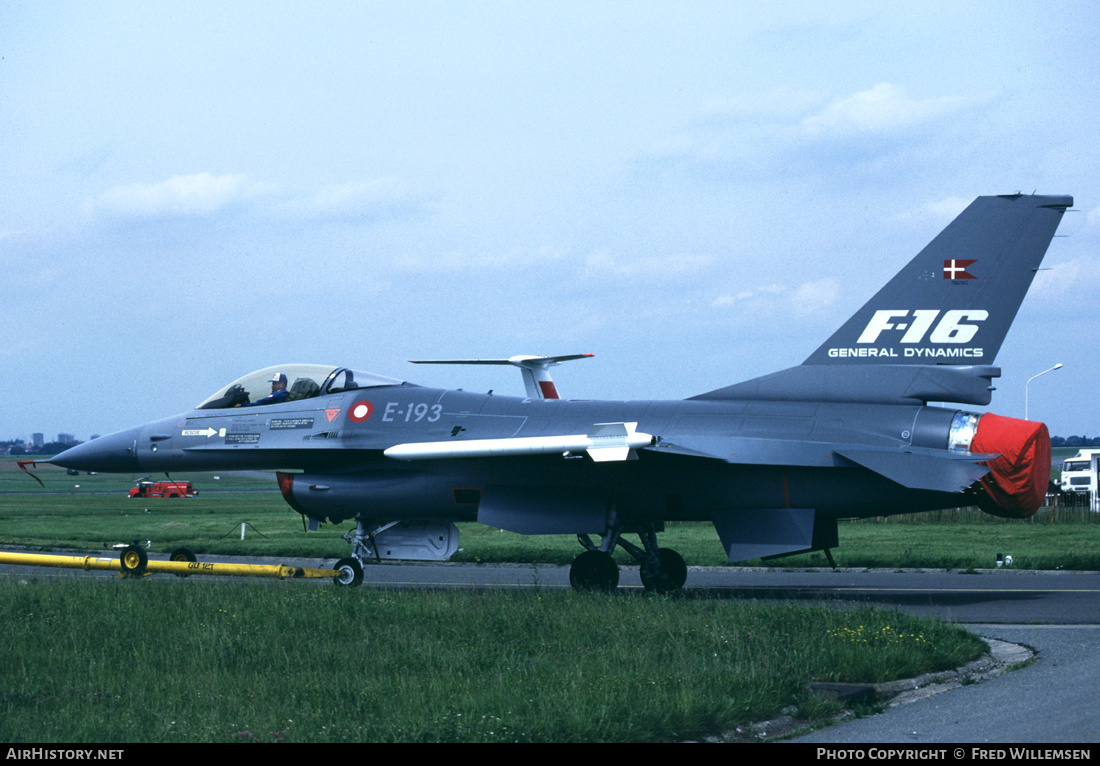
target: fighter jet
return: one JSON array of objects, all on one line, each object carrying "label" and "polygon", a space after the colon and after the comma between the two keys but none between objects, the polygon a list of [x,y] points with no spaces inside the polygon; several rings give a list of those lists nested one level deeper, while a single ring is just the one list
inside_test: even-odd
[{"label": "fighter jet", "polygon": [[346,536],[353,553],[336,564],[340,584],[359,584],[365,562],[387,559],[447,559],[458,547],[457,522],[477,522],[526,535],[575,534],[584,549],[571,564],[570,579],[576,589],[614,590],[620,574],[611,553],[619,546],[637,560],[645,588],[671,592],[683,586],[688,572],[683,557],[657,543],[665,521],[711,521],[730,562],[837,547],[837,520],[976,505],[997,516],[1027,517],[1042,505],[1050,474],[1050,441],[1045,425],[964,409],[989,404],[1000,369],[992,364],[1071,197],[1014,195],[979,197],[799,366],[676,401],[573,401],[558,398],[547,369],[579,355],[443,362],[513,364],[525,374],[525,398],[440,389],[333,365],[285,364],[254,372],[220,389],[193,410],[74,446],[52,459],[53,464],[92,472],[180,472],[204,470],[274,470],[285,501],[312,524],[355,522]]}]

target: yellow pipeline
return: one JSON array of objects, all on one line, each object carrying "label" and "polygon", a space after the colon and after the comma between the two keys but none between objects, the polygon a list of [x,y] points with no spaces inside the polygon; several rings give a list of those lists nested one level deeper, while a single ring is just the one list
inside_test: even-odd
[{"label": "yellow pipeline", "polygon": [[[144,573],[170,573],[180,575],[206,575],[274,577],[283,579],[292,578],[316,578],[337,576],[334,569],[297,567],[282,565],[256,565],[208,562],[166,561],[148,560]],[[0,552],[0,563],[30,566],[43,566],[92,570],[96,569],[122,571],[119,558],[107,558],[100,556],[67,556],[39,554]]]},{"label": "yellow pipeline", "polygon": [[330,578],[336,576],[336,570],[324,568],[311,568],[282,565],[257,565],[209,562],[159,561],[150,560],[146,568],[146,572],[163,572],[176,574],[275,577],[282,579],[293,578]]},{"label": "yellow pipeline", "polygon": [[0,552],[0,563],[34,566],[47,566],[91,570],[96,569],[111,570],[121,570],[121,565],[118,558],[107,558],[99,556],[69,556]]}]

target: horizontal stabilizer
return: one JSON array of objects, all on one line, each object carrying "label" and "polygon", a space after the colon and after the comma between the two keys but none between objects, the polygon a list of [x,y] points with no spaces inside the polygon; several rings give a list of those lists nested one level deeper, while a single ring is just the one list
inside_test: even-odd
[{"label": "horizontal stabilizer", "polygon": [[959,403],[986,406],[992,401],[993,379],[1001,375],[999,367],[986,365],[867,365],[860,367],[821,364],[793,367],[692,397],[697,400],[762,400],[848,402],[892,404]]},{"label": "horizontal stabilizer", "polygon": [[652,445],[655,440],[652,435],[636,432],[637,422],[595,424],[588,434],[538,437],[522,437],[441,442],[424,442],[400,444],[386,449],[383,453],[388,457],[401,460],[417,460],[575,453],[586,452],[597,462],[626,460],[631,458],[632,450]]},{"label": "horizontal stabilizer", "polygon": [[978,463],[995,459],[997,454],[951,453],[930,451],[926,453],[912,450],[882,450],[854,448],[839,450],[834,454],[866,468],[907,488],[955,493],[962,491],[989,473],[990,467]]}]

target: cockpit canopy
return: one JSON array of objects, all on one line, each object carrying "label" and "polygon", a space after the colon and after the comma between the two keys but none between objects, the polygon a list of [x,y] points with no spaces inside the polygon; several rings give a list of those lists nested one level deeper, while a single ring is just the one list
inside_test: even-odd
[{"label": "cockpit canopy", "polygon": [[406,385],[404,381],[374,374],[326,365],[292,364],[266,368],[249,374],[229,384],[202,402],[196,409],[219,409],[259,403],[273,393],[273,382],[285,380],[287,395],[280,401],[295,401],[357,389],[385,386],[395,386]]}]

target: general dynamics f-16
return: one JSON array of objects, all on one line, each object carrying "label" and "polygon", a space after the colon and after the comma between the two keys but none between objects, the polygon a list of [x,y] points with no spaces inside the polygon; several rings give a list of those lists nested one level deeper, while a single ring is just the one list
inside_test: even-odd
[{"label": "general dynamics f-16", "polygon": [[[458,547],[457,521],[476,521],[520,534],[576,534],[585,550],[574,559],[569,576],[575,588],[614,589],[620,576],[611,551],[620,546],[638,560],[644,587],[664,592],[682,587],[688,570],[682,557],[656,540],[667,520],[712,521],[730,562],[832,548],[838,544],[837,520],[975,505],[997,516],[1025,517],[1035,513],[1045,497],[1050,469],[1050,441],[1045,425],[942,405],[988,405],[1000,370],[992,364],[1071,197],[1015,195],[979,197],[801,365],[677,401],[571,401],[558,398],[547,370],[562,361],[586,355],[437,362],[513,364],[524,373],[525,398],[426,387],[345,367],[299,364],[277,365],[240,378],[187,412],[72,447],[50,461],[64,467],[105,472],[274,469],[283,497],[311,523],[355,521],[351,556],[337,563],[338,583],[358,584],[366,561],[384,559],[447,559]],[[639,535],[640,546],[626,541],[625,534]]]}]

